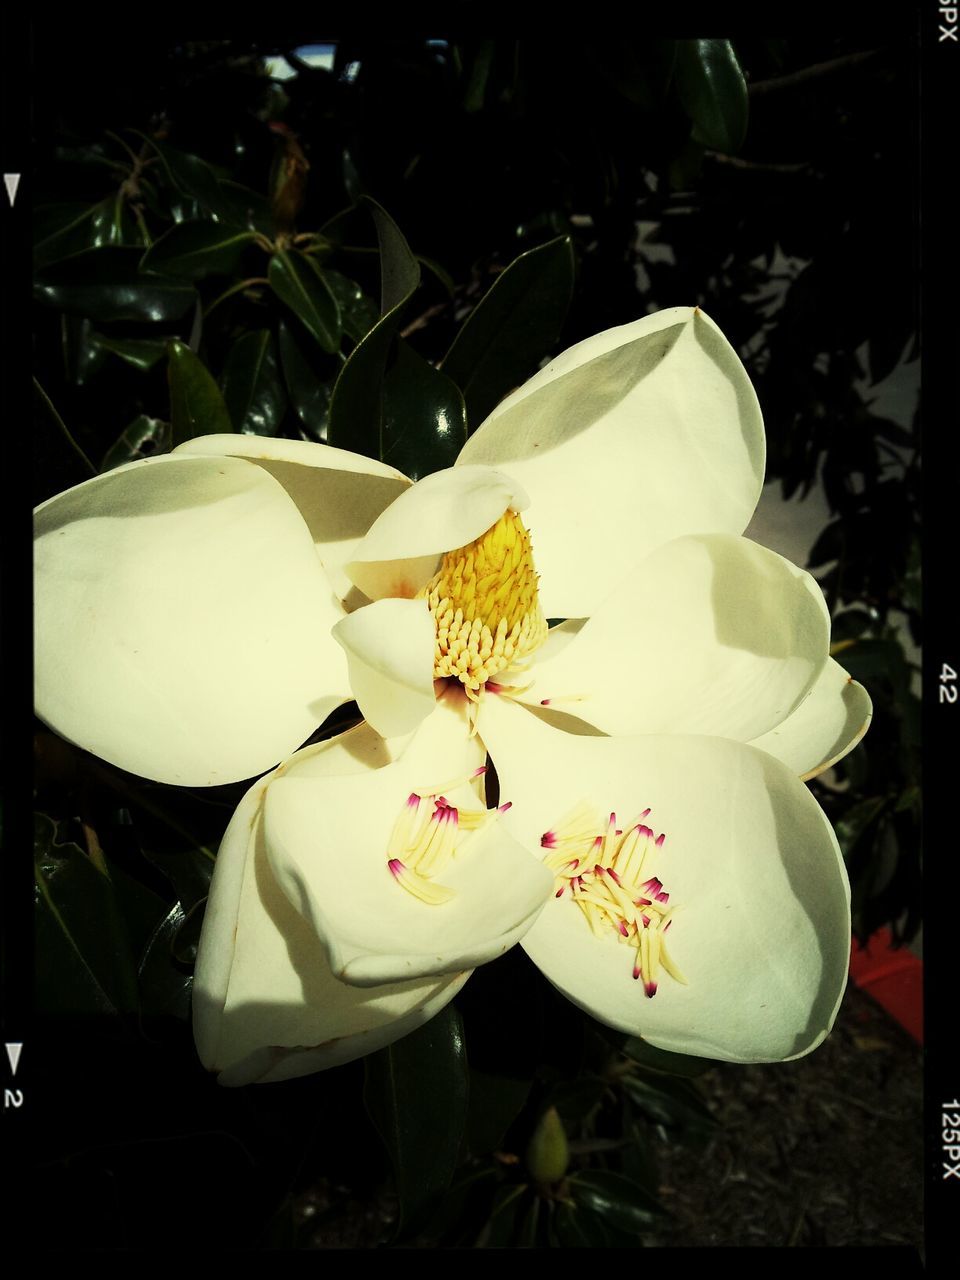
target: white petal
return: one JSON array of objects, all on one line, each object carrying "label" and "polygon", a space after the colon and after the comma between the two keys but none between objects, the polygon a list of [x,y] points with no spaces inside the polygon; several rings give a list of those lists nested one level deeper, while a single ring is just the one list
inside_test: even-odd
[{"label": "white petal", "polygon": [[597,939],[571,897],[553,898],[521,944],[552,983],[600,1021],[668,1050],[732,1061],[773,1061],[800,1056],[819,1044],[831,1027],[845,987],[850,946],[849,889],[839,847],[825,817],[805,787],[785,765],[750,746],[714,738],[655,736],[629,739],[579,738],[557,732],[502,698],[484,698],[480,727],[496,764],[503,791],[516,802],[503,821],[530,848],[582,797],[595,805],[604,818],[613,811],[623,827],[650,806],[645,822],[667,838],[643,872],[658,876],[677,910],[667,934],[670,953],[689,985],[663,974],[652,999],[632,977],[632,947],[617,941],[614,930]]},{"label": "white petal", "polygon": [[536,664],[534,686],[523,698],[528,703],[548,701],[550,708],[580,718],[610,734],[675,732],[713,734],[748,742],[783,721],[805,696],[827,661],[830,619],[819,587],[809,575],[781,557],[745,539],[719,534],[681,538],[656,550],[624,577],[610,598],[553,660]]},{"label": "white petal", "polygon": [[[466,781],[486,757],[481,743],[470,737],[462,696],[444,699],[396,763],[374,772],[335,779],[283,777],[270,786],[265,803],[265,831],[270,860],[283,889],[324,941],[333,971],[341,980],[360,986],[470,970],[508,950],[532,924],[551,890],[552,876],[496,821],[468,836],[449,863],[436,872],[435,882],[455,891],[453,899],[439,906],[418,901],[395,881],[388,866],[391,833],[412,792],[439,791],[457,808],[483,809],[474,789]],[[433,812],[433,802],[423,801],[424,812]]]},{"label": "white petal", "polygon": [[528,503],[526,492],[509,477],[488,467],[457,467],[428,475],[404,493],[379,517],[355,551],[353,560],[347,567],[347,574],[371,600],[386,597],[411,597],[433,576],[443,552],[465,546],[492,527],[508,507],[520,512]]},{"label": "white petal", "polygon": [[831,657],[814,686],[790,716],[775,728],[752,740],[750,744],[780,759],[805,781],[825,771],[851,751],[865,734],[872,718],[872,703],[866,690],[849,676]]},{"label": "white petal", "polygon": [[350,697],[344,656],[329,631],[342,614],[302,518],[280,485],[262,469],[235,458],[171,455],[118,468],[53,498],[37,510],[35,526],[36,713],[61,735],[122,768],[162,781],[184,785],[212,785],[249,777],[268,768],[296,748],[335,707]]},{"label": "white petal", "polygon": [[[404,982],[363,989],[348,986],[334,978],[317,935],[279,888],[266,856],[262,827],[262,798],[276,773],[256,783],[244,797],[225,834],[217,860],[201,936],[194,981],[194,1031],[200,1059],[228,1085],[281,1080],[335,1066],[374,1051],[406,1035],[441,1010],[467,980],[467,972],[436,980]],[[366,725],[296,755],[282,767],[288,776],[304,776],[359,767],[380,767],[392,752]]]},{"label": "white petal", "polygon": [[354,586],[343,570],[343,565],[352,558],[355,548],[377,518],[412,482],[400,472],[387,464],[324,444],[240,434],[219,434],[192,439],[177,447],[175,453],[243,456],[268,471],[284,488],[298,508],[311,533],[322,561],[338,597],[346,600]]},{"label": "white petal", "polygon": [[765,453],[762,419],[755,394],[738,356],[711,320],[697,309],[673,308],[592,337],[568,350],[502,402],[463,447],[458,462],[501,467],[524,486],[532,499],[527,523],[541,580],[541,602],[547,618],[591,615],[637,559],[663,542],[691,532],[742,532],[761,492]]},{"label": "white petal", "polygon": [[333,636],[346,652],[351,688],[363,715],[381,735],[390,737],[410,732],[433,710],[435,699],[433,677],[435,642],[434,621],[425,602],[403,599],[384,599],[364,607],[342,619],[333,629]]}]

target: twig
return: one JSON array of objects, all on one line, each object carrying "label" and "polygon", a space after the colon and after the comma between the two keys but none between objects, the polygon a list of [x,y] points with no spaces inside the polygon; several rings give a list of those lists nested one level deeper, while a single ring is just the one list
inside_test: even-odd
[{"label": "twig", "polygon": [[747,86],[751,97],[803,84],[810,80],[862,63],[878,55],[879,50],[871,50],[858,52],[807,67],[783,76],[755,82]]},{"label": "twig", "polygon": [[33,383],[36,391],[47,409],[57,424],[70,445],[90,471],[91,475],[95,476],[99,474],[96,468],[74,438],[36,377],[33,377]]}]

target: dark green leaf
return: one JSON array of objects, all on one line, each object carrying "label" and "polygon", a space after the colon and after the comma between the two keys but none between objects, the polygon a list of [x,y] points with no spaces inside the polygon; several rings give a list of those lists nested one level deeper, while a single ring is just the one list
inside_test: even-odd
[{"label": "dark green leaf", "polygon": [[98,321],[160,322],[178,319],[197,301],[196,291],[187,282],[156,275],[140,273],[138,267],[142,252],[140,248],[112,246],[80,253],[39,273],[35,278],[34,291],[38,300],[61,309],[82,314]]},{"label": "dark green leaf", "polygon": [[403,1228],[411,1230],[426,1216],[432,1204],[446,1189],[456,1167],[466,1116],[468,1089],[468,1073],[460,1018],[455,1008],[449,1004],[439,1015],[407,1037],[366,1059],[365,1106],[390,1155],[397,1183]]},{"label": "dark green leaf", "polygon": [[139,415],[125,430],[104,456],[100,470],[105,472],[126,463],[168,452],[171,447],[171,428],[170,423],[144,415]]},{"label": "dark green leaf", "polygon": [[196,156],[181,151],[146,135],[140,134],[154,149],[160,157],[171,181],[181,192],[197,201],[200,206],[224,221],[236,221],[232,199],[224,197],[219,181],[210,166]]},{"label": "dark green leaf", "polygon": [[68,381],[75,386],[80,387],[86,385],[91,377],[103,363],[104,353],[97,343],[90,319],[74,315],[65,314],[61,317],[63,344],[64,366]]},{"label": "dark green leaf", "polygon": [[635,1061],[644,1067],[668,1074],[683,1077],[696,1077],[717,1064],[713,1060],[676,1053],[658,1048],[637,1037],[631,1037],[624,1044],[624,1051]]},{"label": "dark green leaf", "polygon": [[93,333],[93,342],[98,348],[116,355],[132,366],[144,372],[151,370],[166,353],[166,341],[158,339],[115,338],[99,333]]},{"label": "dark green leaf", "polygon": [[610,1225],[629,1235],[635,1235],[654,1224],[662,1216],[663,1210],[656,1200],[630,1179],[610,1171],[592,1170],[579,1173],[569,1179],[569,1191],[578,1206],[596,1212]]},{"label": "dark green leaf", "polygon": [[339,305],[344,332],[357,343],[376,325],[379,315],[376,304],[363,292],[358,284],[334,269],[325,267],[319,272]]},{"label": "dark green leaf", "polygon": [[170,394],[172,437],[174,446],[199,436],[232,432],[230,418],[221,393],[213,377],[200,360],[184,342],[174,338],[169,344],[168,382]]},{"label": "dark green leaf", "polygon": [[186,918],[182,904],[177,902],[159,923],[145,950],[139,969],[142,1008],[145,1015],[153,1017],[172,1017],[185,1022],[190,1016],[190,1001],[192,986],[192,976],[188,968],[179,962],[174,951],[174,942]]},{"label": "dark green leaf", "polygon": [[269,330],[261,329],[244,334],[233,346],[227,358],[222,381],[224,399],[235,431],[267,436],[275,434],[286,410],[286,397],[280,375],[274,340]]},{"label": "dark green leaf", "polygon": [[384,378],[381,459],[401,471],[413,480],[453,465],[466,440],[466,412],[462,395],[453,381],[424,360],[402,339],[397,339],[396,354]]},{"label": "dark green leaf", "polygon": [[136,241],[135,225],[124,203],[114,194],[92,206],[54,206],[38,211],[35,225],[34,268],[39,269],[85,251],[106,246],[130,243]]},{"label": "dark green leaf", "polygon": [[141,259],[141,269],[189,279],[198,279],[213,274],[229,274],[234,271],[245,248],[255,237],[255,233],[208,221],[184,221],[175,225],[151,245]]},{"label": "dark green leaf", "polygon": [[692,139],[704,147],[728,154],[737,152],[742,144],[747,128],[748,102],[746,82],[731,41],[718,39],[699,39],[679,41],[676,81],[681,102],[693,125]]},{"label": "dark green leaf", "polygon": [[501,274],[465,322],[440,367],[463,391],[470,429],[476,429],[504,395],[530,375],[558,338],[573,291],[574,265],[572,242],[568,237],[560,237],[519,256]]},{"label": "dark green leaf", "polygon": [[325,351],[332,352],[338,351],[342,329],[338,304],[323,278],[322,274],[310,258],[294,249],[280,250],[272,257],[268,273],[269,282],[275,293],[293,311]]},{"label": "dark green leaf", "polygon": [[396,225],[386,212],[372,200],[365,198],[363,204],[370,209],[377,228],[381,265],[381,319],[356,347],[345,364],[336,383],[331,405],[328,442],[338,447],[347,448],[371,458],[381,459],[383,419],[383,389],[384,375],[403,307],[416,289],[420,277],[419,266]]},{"label": "dark green leaf", "polygon": [[583,1205],[571,1206],[558,1202],[555,1207],[554,1226],[558,1244],[564,1248],[606,1248],[609,1243],[601,1218],[589,1208]]},{"label": "dark green leaf", "polygon": [[624,1077],[623,1084],[635,1106],[650,1120],[665,1127],[683,1130],[712,1129],[718,1122],[704,1102],[696,1086],[691,1080],[663,1074],[638,1071]]},{"label": "dark green leaf", "polygon": [[269,202],[264,195],[233,182],[221,179],[219,183],[221,205],[225,222],[231,222],[235,225],[259,232],[272,238],[275,228]]},{"label": "dark green leaf", "polygon": [[57,970],[50,971],[51,956],[39,954],[37,958],[38,992],[43,1009],[75,1012],[61,1002],[66,989],[81,997],[87,1010],[101,1012],[135,1012],[138,1001],[135,962],[119,908],[115,888],[103,864],[100,868],[74,843],[57,844],[55,823],[43,813],[35,815],[35,875],[43,934],[48,938],[56,937]]},{"label": "dark green leaf", "polygon": [[278,329],[280,357],[288,394],[295,410],[311,439],[322,442],[326,437],[333,380],[324,381],[317,367],[319,363],[317,349],[307,352],[290,326],[281,321]]},{"label": "dark green leaf", "polygon": [[499,1148],[508,1129],[523,1108],[531,1089],[532,1081],[491,1074],[471,1068],[467,1133],[470,1150],[477,1155],[485,1155]]}]

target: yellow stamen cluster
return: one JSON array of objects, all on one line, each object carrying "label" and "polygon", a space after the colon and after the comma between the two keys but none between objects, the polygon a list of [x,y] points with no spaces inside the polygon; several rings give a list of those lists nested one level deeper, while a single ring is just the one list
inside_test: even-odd
[{"label": "yellow stamen cluster", "polygon": [[442,787],[411,792],[394,824],[387,848],[387,867],[398,883],[416,898],[429,905],[441,905],[455,897],[455,890],[434,881],[434,877],[460,852],[470,835],[488,825],[497,816],[498,810],[456,808],[445,799],[444,792],[458,787],[484,772],[482,768],[465,778],[459,778]]},{"label": "yellow stamen cluster", "polygon": [[439,572],[418,594],[426,599],[436,626],[434,678],[456,678],[475,702],[479,692],[491,677],[533,653],[546,639],[547,625],[540,608],[530,538],[517,513],[508,509],[491,529],[468,545],[445,554]]},{"label": "yellow stamen cluster", "polygon": [[586,802],[579,803],[542,837],[540,845],[550,850],[543,862],[556,874],[557,899],[568,895],[583,913],[593,934],[599,938],[612,936],[635,950],[633,978],[642,979],[646,995],[651,998],[656,992],[660,968],[681,985],[688,982],[668,954],[664,936],[675,912],[659,879],[650,872],[651,861],[664,844],[664,834],[657,837],[644,821],[650,810],[646,810],[625,828],[618,828],[615,813],[605,825],[596,810]]}]

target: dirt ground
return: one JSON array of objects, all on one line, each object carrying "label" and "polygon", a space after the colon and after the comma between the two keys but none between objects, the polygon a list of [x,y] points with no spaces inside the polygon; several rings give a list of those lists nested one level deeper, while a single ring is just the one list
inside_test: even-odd
[{"label": "dirt ground", "polygon": [[662,1200],[674,1217],[669,1230],[649,1239],[648,1244],[668,1247],[711,1246],[921,1246],[923,1193],[922,1050],[878,1005],[851,984],[832,1035],[812,1054],[794,1063],[713,1070],[699,1079],[703,1092],[722,1125],[706,1150],[698,1155],[678,1146],[660,1150]]}]

